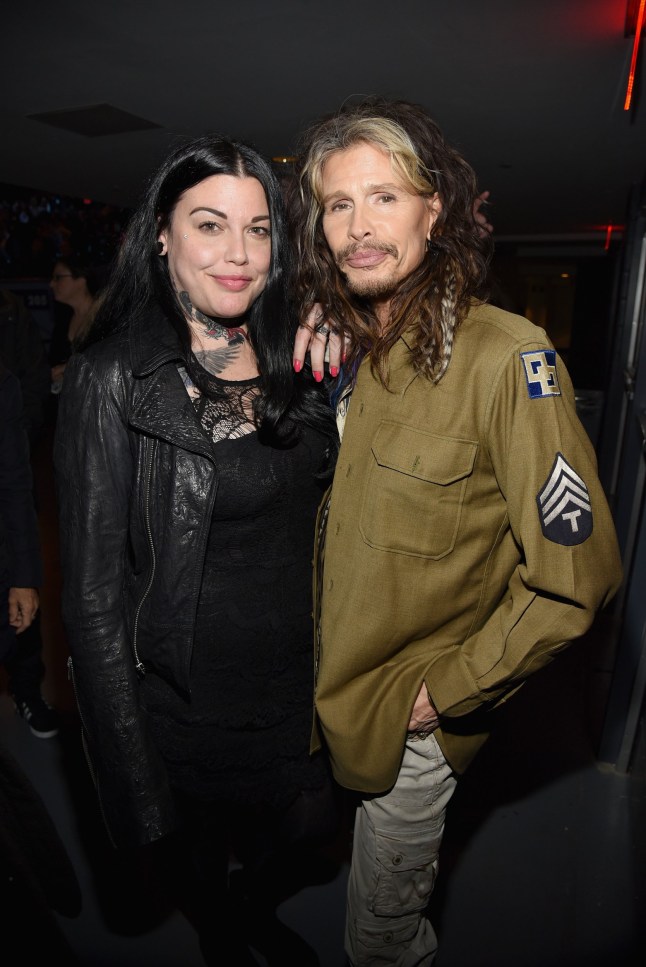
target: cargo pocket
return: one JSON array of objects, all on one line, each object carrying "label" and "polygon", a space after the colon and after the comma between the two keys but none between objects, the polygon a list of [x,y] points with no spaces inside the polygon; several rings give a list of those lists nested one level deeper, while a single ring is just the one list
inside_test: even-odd
[{"label": "cargo pocket", "polygon": [[377,916],[389,917],[422,912],[426,909],[433,889],[437,871],[437,850],[434,843],[426,847],[418,842],[408,844],[399,840],[388,840],[380,836],[377,840],[377,873],[373,903],[373,913]]},{"label": "cargo pocket", "polygon": [[418,933],[419,927],[419,914],[399,917],[397,922],[389,921],[383,925],[375,921],[364,921],[359,918],[356,922],[355,927],[358,944],[358,950],[353,950],[353,962],[368,967],[374,967],[374,963],[396,965],[400,958],[403,945],[410,944]]},{"label": "cargo pocket", "polygon": [[393,422],[384,421],[378,428],[371,445],[372,462],[362,503],[360,525],[362,537],[370,546],[394,552],[433,559],[438,559],[450,553],[454,547],[469,478],[473,470],[478,446],[476,442],[442,436]]}]

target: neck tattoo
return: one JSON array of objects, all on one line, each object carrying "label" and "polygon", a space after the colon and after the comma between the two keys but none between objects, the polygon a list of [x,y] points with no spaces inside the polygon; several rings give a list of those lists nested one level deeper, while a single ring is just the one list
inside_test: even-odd
[{"label": "neck tattoo", "polygon": [[180,302],[185,311],[191,318],[205,327],[206,335],[211,338],[226,338],[230,345],[239,344],[249,337],[247,333],[243,328],[237,326],[228,327],[224,325],[219,321],[206,315],[199,310],[193,307],[188,292],[183,291],[178,294]]}]

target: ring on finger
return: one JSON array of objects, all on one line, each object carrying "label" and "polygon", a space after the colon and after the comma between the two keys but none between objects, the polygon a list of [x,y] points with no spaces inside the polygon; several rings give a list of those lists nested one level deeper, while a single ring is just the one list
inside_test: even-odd
[{"label": "ring on finger", "polygon": [[327,335],[330,331],[330,327],[323,320],[314,326],[314,332]]}]

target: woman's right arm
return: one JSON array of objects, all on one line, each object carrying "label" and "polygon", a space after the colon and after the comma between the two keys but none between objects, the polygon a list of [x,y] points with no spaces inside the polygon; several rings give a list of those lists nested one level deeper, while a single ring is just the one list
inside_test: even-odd
[{"label": "woman's right arm", "polygon": [[68,362],[58,415],[55,446],[55,466],[60,518],[61,559],[63,572],[62,612],[70,651],[74,686],[94,779],[108,831],[115,845],[141,845],[158,839],[173,828],[174,818],[166,771],[148,733],[138,699],[138,684],[124,607],[124,580],[131,498],[136,489],[134,460],[127,426],[126,377],[115,362],[97,372],[92,361],[80,353]]}]

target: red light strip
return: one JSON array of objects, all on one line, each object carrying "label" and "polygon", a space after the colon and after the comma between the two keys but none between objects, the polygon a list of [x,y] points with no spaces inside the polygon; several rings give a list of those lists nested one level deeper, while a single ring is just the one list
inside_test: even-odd
[{"label": "red light strip", "polygon": [[626,95],[624,106],[625,111],[629,110],[631,102],[636,69],[637,59],[643,25],[646,0],[640,0],[636,23],[635,36],[628,80]]},{"label": "red light strip", "polygon": [[604,250],[608,251],[610,247],[610,243],[613,229],[613,224],[608,224],[606,232],[606,238],[604,248]]}]

